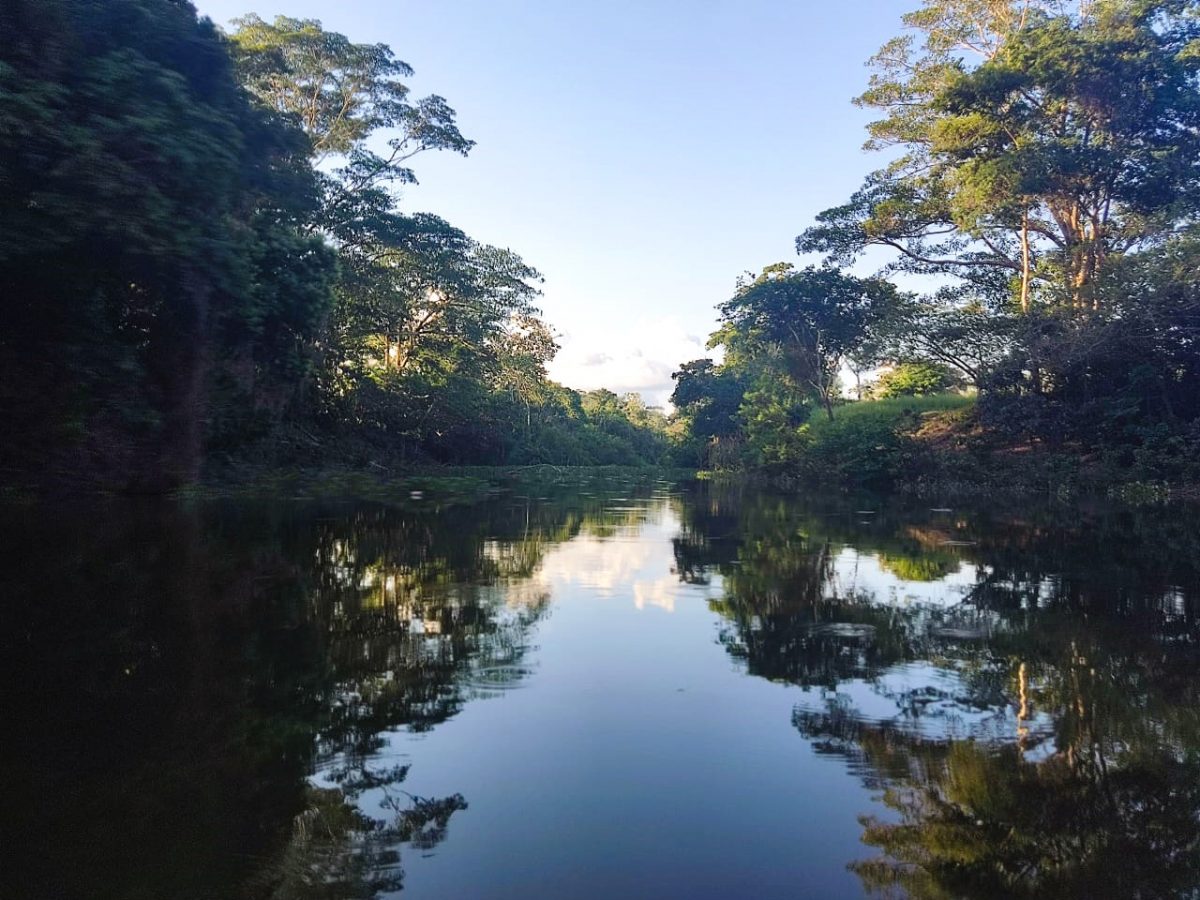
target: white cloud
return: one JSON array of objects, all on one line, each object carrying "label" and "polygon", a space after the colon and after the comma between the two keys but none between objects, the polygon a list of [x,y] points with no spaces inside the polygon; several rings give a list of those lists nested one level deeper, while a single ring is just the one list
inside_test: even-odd
[{"label": "white cloud", "polygon": [[673,316],[641,317],[622,328],[608,327],[583,333],[569,332],[561,336],[562,350],[550,366],[550,377],[580,391],[607,388],[617,393],[639,392],[650,405],[665,406],[673,388],[671,375],[683,362],[711,355],[701,340]]}]

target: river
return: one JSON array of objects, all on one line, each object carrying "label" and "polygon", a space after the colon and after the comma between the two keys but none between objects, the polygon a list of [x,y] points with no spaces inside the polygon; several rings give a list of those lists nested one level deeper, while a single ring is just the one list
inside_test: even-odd
[{"label": "river", "polygon": [[918,897],[1069,897],[1192,896],[1200,887],[1200,535],[1192,509],[1039,502],[969,506],[897,499],[796,496],[697,481],[583,482],[515,489],[472,503],[424,495],[404,505],[294,500],[90,505],[8,511],[0,528],[5,665],[5,898],[379,897],[402,890],[405,898],[846,897],[882,892]]}]

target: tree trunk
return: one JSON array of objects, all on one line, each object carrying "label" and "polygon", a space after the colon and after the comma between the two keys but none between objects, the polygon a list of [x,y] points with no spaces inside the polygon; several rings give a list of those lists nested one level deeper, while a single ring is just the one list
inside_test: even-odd
[{"label": "tree trunk", "polygon": [[1031,274],[1031,252],[1029,234],[1029,215],[1027,209],[1023,214],[1022,220],[1021,241],[1022,266],[1020,304],[1022,314],[1027,314],[1029,310],[1029,301]]},{"label": "tree trunk", "polygon": [[133,474],[127,489],[141,493],[162,493],[197,480],[201,470],[208,377],[211,285],[194,271],[185,271],[180,277],[176,295],[167,303],[151,341],[147,369],[157,383],[160,396],[158,402],[161,424],[151,441],[142,470]]}]

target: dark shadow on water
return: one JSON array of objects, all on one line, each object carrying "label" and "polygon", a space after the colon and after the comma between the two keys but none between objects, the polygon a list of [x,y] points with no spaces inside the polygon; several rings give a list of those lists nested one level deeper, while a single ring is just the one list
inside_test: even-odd
[{"label": "dark shadow on water", "polygon": [[603,500],[567,497],[546,503],[510,498],[475,506],[402,510],[370,505],[259,504],[153,505],[120,504],[39,512],[12,509],[0,522],[0,539],[9,562],[0,581],[6,674],[4,896],[39,898],[371,897],[403,885],[402,847],[433,848],[467,804],[467,797],[420,797],[408,791],[409,771],[381,756],[388,730],[430,730],[476,699],[496,696],[522,681],[535,625],[546,612],[547,596],[514,589],[536,569],[546,549],[587,527],[610,528]]}]

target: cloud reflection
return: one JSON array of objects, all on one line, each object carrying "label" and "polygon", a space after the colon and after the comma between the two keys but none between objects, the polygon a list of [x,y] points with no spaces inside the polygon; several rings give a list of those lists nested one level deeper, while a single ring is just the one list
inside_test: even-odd
[{"label": "cloud reflection", "polygon": [[684,595],[705,597],[718,596],[720,585],[697,586],[681,583],[675,568],[671,540],[681,529],[679,516],[666,499],[660,499],[639,507],[623,506],[613,510],[634,520],[619,527],[609,537],[586,533],[549,549],[530,580],[510,587],[516,595],[561,596],[572,591],[585,591],[605,598],[628,599],[638,611],[654,608],[673,614],[677,601]]}]

